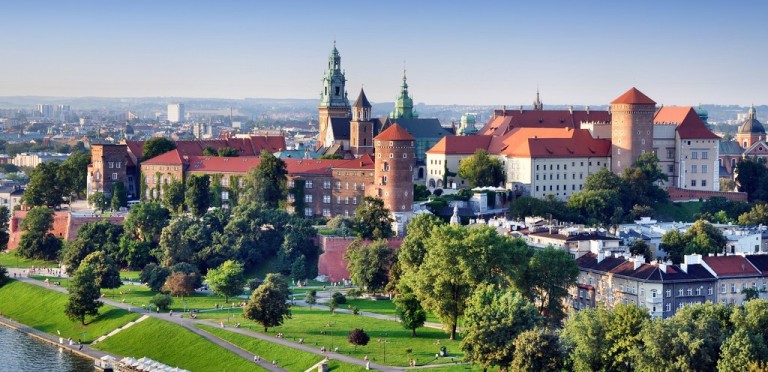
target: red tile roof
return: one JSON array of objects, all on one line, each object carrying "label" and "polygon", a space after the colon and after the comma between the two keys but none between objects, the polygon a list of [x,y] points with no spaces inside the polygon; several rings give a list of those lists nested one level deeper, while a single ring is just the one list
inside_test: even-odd
[{"label": "red tile roof", "polygon": [[656,104],[656,102],[651,99],[647,96],[634,87],[632,88],[611,102],[611,104]]},{"label": "red tile roof", "polygon": [[378,140],[392,141],[403,140],[414,140],[414,137],[406,130],[402,127],[396,123],[394,123],[373,139]]},{"label": "red tile roof", "polygon": [[[177,148],[181,155],[196,156],[202,156],[205,148],[210,147],[216,150],[225,147],[230,147],[238,150],[238,154],[242,156],[257,156],[265,149],[272,153],[287,149],[284,136],[256,136],[254,135],[247,138],[233,138],[202,140],[176,141]],[[142,159],[144,141],[126,141],[129,149],[137,158],[140,162]]]},{"label": "red tile roof", "polygon": [[708,139],[717,139],[721,138],[709,130],[704,123],[696,113],[693,107],[687,106],[681,107],[672,106],[668,107],[661,107],[656,113],[654,117],[654,124],[672,124],[677,125],[677,131],[681,138]]},{"label": "red tile roof", "polygon": [[[360,158],[344,160],[334,159],[282,159],[286,164],[287,170],[289,175],[310,174],[330,174],[333,169],[374,169],[374,160],[370,155],[366,155]],[[210,173],[247,173],[249,170],[258,166],[260,162],[260,157],[219,157],[191,156],[185,161],[190,165],[189,172]]]},{"label": "red tile roof", "polygon": [[479,149],[483,149],[487,150],[493,137],[489,135],[476,135],[472,136],[445,136],[430,149],[425,153],[444,154],[474,154],[475,151]]},{"label": "red tile roof", "polygon": [[503,135],[515,128],[561,128],[565,127],[580,128],[582,123],[589,122],[595,122],[610,123],[611,117],[609,111],[599,110],[582,111],[576,110],[572,111],[566,110],[507,110],[503,111],[499,110],[496,114],[497,116],[491,118],[479,132],[479,134],[486,135]]},{"label": "red tile roof", "polygon": [[142,162],[142,165],[147,164],[147,165],[158,164],[162,165],[173,164],[182,164],[182,157],[178,149],[176,149],[162,154]]},{"label": "red tile roof", "polygon": [[760,273],[745,257],[734,255],[732,256],[711,256],[703,257],[703,261],[719,276],[748,276],[759,275]]}]

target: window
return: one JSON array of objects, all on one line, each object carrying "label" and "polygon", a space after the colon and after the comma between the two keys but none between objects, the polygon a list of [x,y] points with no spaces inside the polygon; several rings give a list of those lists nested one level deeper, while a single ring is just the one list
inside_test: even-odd
[{"label": "window", "polygon": [[727,293],[726,284],[721,284],[721,293],[723,294]]},{"label": "window", "polygon": [[708,290],[708,295],[713,295],[713,287],[709,287]]},{"label": "window", "polygon": [[403,153],[403,158],[407,158],[407,153]]},{"label": "window", "polygon": [[737,293],[737,289],[736,284],[731,284],[731,293]]},{"label": "window", "polygon": [[313,215],[312,210],[311,208],[305,208],[304,213],[305,216],[310,217]]},{"label": "window", "polygon": [[697,151],[693,151],[691,154],[691,158],[694,159],[698,159],[698,153]]},{"label": "window", "polygon": [[330,209],[326,209],[328,208],[322,210],[324,211],[322,212],[324,217],[330,217],[331,215]]},{"label": "window", "polygon": [[707,173],[708,168],[707,165],[702,165],[701,168],[701,173]]},{"label": "window", "polygon": [[682,296],[684,295],[684,291],[681,287],[678,291],[678,296]]},{"label": "window", "polygon": [[388,180],[388,177],[386,176],[382,176],[381,183],[381,185],[386,185]]},{"label": "window", "polygon": [[688,288],[687,291],[687,296],[691,296],[693,295],[693,291],[692,288]]},{"label": "window", "polygon": [[703,187],[707,186],[707,182],[706,180],[702,180],[701,182],[701,186]]},{"label": "window", "polygon": [[701,159],[708,159],[708,152],[706,151],[702,151],[701,155]]},{"label": "window", "polygon": [[668,165],[668,173],[674,173],[674,165]]},{"label": "window", "polygon": [[671,297],[672,291],[668,289],[666,291],[666,297],[669,297],[667,298]]},{"label": "window", "polygon": [[347,189],[348,191],[349,187],[349,182],[346,182],[345,185],[345,189]]},{"label": "window", "polygon": [[222,177],[221,184],[222,182],[222,186],[228,187],[230,182],[229,177]]},{"label": "window", "polygon": [[110,169],[114,168],[114,162],[108,162],[108,165]]},{"label": "window", "polygon": [[700,296],[702,292],[702,288],[700,287],[696,289],[696,295],[699,296]]},{"label": "window", "polygon": [[652,290],[651,292],[651,296],[652,298],[656,298],[657,296],[657,292],[656,290]]},{"label": "window", "polygon": [[118,173],[112,173],[112,180],[118,180]]},{"label": "window", "polygon": [[222,191],[221,195],[221,199],[225,201],[227,201],[229,198],[229,192],[227,191]]},{"label": "window", "polygon": [[691,180],[691,186],[694,187],[698,184],[697,183],[696,180]]},{"label": "window", "polygon": [[325,180],[323,183],[323,189],[330,189],[331,187],[331,181],[329,180]]},{"label": "window", "polygon": [[356,205],[357,203],[357,197],[353,197],[353,204]]},{"label": "window", "polygon": [[697,165],[692,165],[691,168],[691,173],[697,173]]},{"label": "window", "polygon": [[336,181],[336,189],[339,190],[341,189],[341,181]]},{"label": "window", "polygon": [[117,169],[121,168],[121,162],[116,162],[115,164],[115,168],[119,168]]},{"label": "window", "polygon": [[305,185],[305,189],[309,189],[313,188],[313,181],[311,180],[306,180]]},{"label": "window", "polygon": [[674,155],[674,150],[672,149],[667,149],[667,157],[668,159],[672,159]]},{"label": "window", "polygon": [[331,196],[329,195],[323,195],[323,203],[327,204],[331,203]]},{"label": "window", "polygon": [[665,311],[667,312],[671,311],[671,303],[666,303],[665,306]]},{"label": "window", "polygon": [[389,156],[389,158],[394,158],[394,153],[390,153]]},{"label": "window", "polygon": [[305,202],[310,203],[313,201],[313,195],[309,194],[308,194],[306,195],[305,196]]},{"label": "window", "polygon": [[347,204],[348,206],[349,202],[349,197],[346,197],[345,200],[345,204]]}]

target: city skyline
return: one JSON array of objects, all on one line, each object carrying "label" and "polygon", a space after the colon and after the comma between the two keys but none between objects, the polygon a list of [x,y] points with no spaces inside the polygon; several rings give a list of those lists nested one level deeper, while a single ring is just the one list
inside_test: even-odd
[{"label": "city skyline", "polygon": [[157,4],[144,1],[123,4],[76,1],[64,3],[41,1],[5,5],[6,19],[0,26],[0,34],[6,36],[0,79],[0,96],[43,96],[253,98],[319,98],[322,77],[334,39],[340,52],[350,96],[355,96],[363,85],[372,102],[393,101],[398,93],[404,66],[415,102],[430,104],[530,104],[538,88],[545,104],[605,104],[633,85],[667,105],[696,105],[700,103],[755,105],[768,103],[768,95],[763,88],[768,81],[760,66],[767,53],[756,46],[762,42],[756,29],[766,5],[756,2],[677,4],[654,2],[635,4],[550,2],[543,4],[489,2],[450,4],[430,2],[344,3],[333,6],[312,2],[285,4],[240,2],[208,3],[165,2]]}]

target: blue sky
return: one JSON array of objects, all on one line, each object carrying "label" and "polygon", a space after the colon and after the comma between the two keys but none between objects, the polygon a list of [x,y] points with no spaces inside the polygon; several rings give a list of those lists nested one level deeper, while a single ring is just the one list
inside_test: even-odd
[{"label": "blue sky", "polygon": [[531,104],[538,86],[545,104],[605,104],[634,85],[658,102],[669,105],[768,103],[768,82],[765,19],[768,3],[757,1],[639,1],[629,2],[605,1],[239,1],[18,1],[0,4],[0,95],[91,96],[141,96],[318,98],[322,75],[334,38],[337,43],[347,75],[349,95],[354,98],[362,85],[371,101],[391,101],[396,98],[405,61],[412,94],[417,102],[432,104]]}]

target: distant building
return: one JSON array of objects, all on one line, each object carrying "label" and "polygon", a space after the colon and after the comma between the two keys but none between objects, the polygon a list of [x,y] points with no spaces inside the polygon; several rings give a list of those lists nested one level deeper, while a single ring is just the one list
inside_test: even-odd
[{"label": "distant building", "polygon": [[53,116],[54,111],[53,110],[53,106],[49,104],[37,104],[35,110],[38,114],[44,118],[52,118]]},{"label": "distant building", "polygon": [[5,206],[9,211],[13,211],[15,207],[21,205],[21,200],[23,196],[24,192],[24,188],[20,184],[16,183],[7,183],[0,186],[0,206]]},{"label": "distant building", "polygon": [[45,152],[39,152],[37,153],[22,153],[15,156],[11,162],[15,165],[19,167],[29,167],[33,168],[42,163],[52,161],[64,161],[69,158],[70,154],[49,153]]},{"label": "distant building", "polygon": [[755,108],[751,106],[744,121],[739,127],[738,131],[734,139],[720,142],[720,157],[719,162],[721,177],[733,178],[735,174],[736,165],[741,158],[761,159],[768,159],[768,143],[766,140],[766,131],[764,125],[758,120]]},{"label": "distant building", "polygon": [[89,196],[96,192],[102,192],[106,197],[111,197],[114,184],[121,181],[125,187],[128,198],[131,199],[135,196],[136,190],[134,185],[133,174],[129,180],[127,170],[129,163],[127,146],[123,144],[93,144],[91,147],[91,162],[88,167],[87,176],[87,194]]},{"label": "distant building", "polygon": [[168,105],[167,116],[167,120],[172,123],[176,123],[181,122],[185,120],[185,111],[184,104],[180,103],[173,103]]}]

